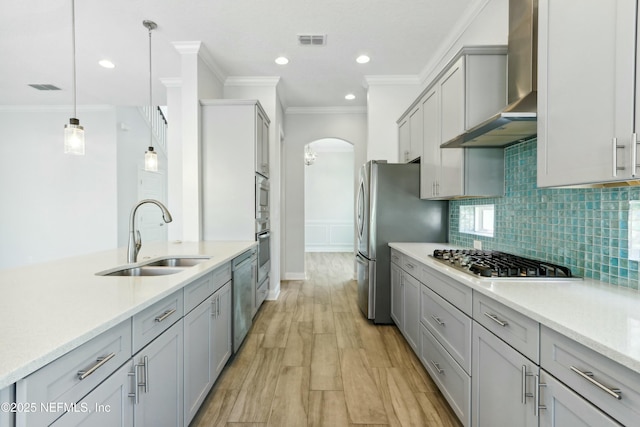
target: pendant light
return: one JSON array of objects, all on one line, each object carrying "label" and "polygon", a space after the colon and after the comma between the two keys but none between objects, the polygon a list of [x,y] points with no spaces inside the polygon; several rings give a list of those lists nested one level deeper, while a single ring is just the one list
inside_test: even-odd
[{"label": "pendant light", "polygon": [[[145,159],[144,163],[146,171],[158,171],[158,158],[157,153],[154,149],[153,144],[153,130],[150,120],[149,127],[149,145],[148,149],[145,153]],[[151,31],[157,28],[157,24],[153,21],[145,20],[143,22],[143,26],[148,29],[149,41],[149,114],[151,114],[153,110],[152,97],[152,66]]]},{"label": "pendant light", "polygon": [[74,109],[73,116],[70,120],[70,123],[65,125],[64,132],[64,154],[85,155],[84,138],[84,129],[77,118],[76,89],[76,57],[75,34],[75,0],[71,0],[72,30],[72,41],[73,63],[72,69],[73,71],[73,99]]}]

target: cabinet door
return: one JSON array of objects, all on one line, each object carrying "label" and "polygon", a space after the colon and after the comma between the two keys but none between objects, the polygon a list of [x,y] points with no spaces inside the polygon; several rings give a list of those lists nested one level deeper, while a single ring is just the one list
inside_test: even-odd
[{"label": "cabinet door", "polygon": [[423,99],[421,108],[423,119],[423,152],[421,160],[420,176],[421,176],[420,196],[424,199],[432,198],[436,196],[436,184],[438,180],[441,162],[440,135],[439,102],[438,98],[439,94],[436,86],[427,92]]},{"label": "cabinet door", "polygon": [[59,427],[83,426],[90,427],[133,427],[134,404],[135,398],[128,395],[133,389],[133,362],[128,362],[114,373],[101,384],[76,404],[75,409],[67,412],[50,426]]},{"label": "cabinet door", "polygon": [[420,103],[410,114],[409,120],[410,124],[409,156],[408,160],[412,161],[422,156],[423,125],[423,120]]},{"label": "cabinet door", "polygon": [[[0,390],[0,403],[10,403],[15,401],[13,385],[4,388]],[[8,411],[0,411],[0,427],[13,427],[14,425],[13,414]]]},{"label": "cabinet door", "polygon": [[213,356],[211,360],[211,369],[213,372],[215,381],[224,368],[232,353],[232,310],[231,287],[230,281],[214,294],[215,304],[215,311],[212,317],[213,325],[212,331],[213,335],[212,339],[213,343]]},{"label": "cabinet door", "polygon": [[404,335],[407,341],[414,351],[418,354],[418,345],[420,338],[420,293],[421,285],[419,281],[405,272],[402,276],[404,305],[403,309],[404,321]]},{"label": "cabinet door", "polygon": [[269,175],[269,125],[267,121],[256,107],[256,172],[268,177]]},{"label": "cabinet door", "polygon": [[631,170],[631,140],[633,132],[635,45],[636,0],[596,0],[588,2],[588,8],[582,0],[539,0],[539,7],[538,178],[538,186],[566,185],[623,180],[635,175],[636,171]]},{"label": "cabinet door", "polygon": [[[440,94],[440,102],[441,144],[462,133],[465,127],[465,82],[464,55],[449,70],[438,83]],[[437,192],[439,197],[450,197],[463,194],[463,149],[441,149],[441,166]]]},{"label": "cabinet door", "polygon": [[135,407],[134,416],[135,426],[155,426],[180,427],[184,425],[183,408],[183,320],[181,319],[139,352],[134,358],[141,386],[138,387],[139,403]]},{"label": "cabinet door", "polygon": [[539,390],[541,397],[540,403],[544,408],[540,410],[540,427],[561,427],[565,426],[578,427],[619,427],[620,425],[594,406],[565,386],[543,370],[540,370],[540,382],[545,385]]},{"label": "cabinet door", "polygon": [[212,318],[215,314],[216,309],[215,298],[211,296],[200,304],[183,319],[184,325],[184,390],[185,426],[189,423],[195,415],[215,381],[215,374],[211,368],[213,356],[213,338],[214,334]]},{"label": "cabinet door", "polygon": [[399,163],[405,163],[409,160],[409,156],[411,143],[411,134],[410,123],[408,119],[404,119],[399,125],[398,130],[399,145],[398,158]]},{"label": "cabinet door", "polygon": [[534,398],[529,396],[533,396],[535,383],[534,376],[539,374],[537,366],[480,325],[474,321],[473,326],[473,342],[472,359],[473,363],[472,410],[473,426],[480,427],[511,426],[534,427],[538,424],[534,409]]},{"label": "cabinet door", "polygon": [[402,279],[402,270],[395,264],[391,263],[390,269],[391,273],[391,317],[399,329],[403,331],[404,327],[403,322],[403,302]]}]

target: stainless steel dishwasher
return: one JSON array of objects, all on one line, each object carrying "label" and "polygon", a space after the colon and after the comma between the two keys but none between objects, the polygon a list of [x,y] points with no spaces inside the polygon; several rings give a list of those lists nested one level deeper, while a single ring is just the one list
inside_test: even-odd
[{"label": "stainless steel dishwasher", "polygon": [[252,249],[236,257],[232,262],[232,287],[233,309],[233,352],[236,353],[247,334],[252,324],[253,294],[257,277],[257,266],[256,249]]}]

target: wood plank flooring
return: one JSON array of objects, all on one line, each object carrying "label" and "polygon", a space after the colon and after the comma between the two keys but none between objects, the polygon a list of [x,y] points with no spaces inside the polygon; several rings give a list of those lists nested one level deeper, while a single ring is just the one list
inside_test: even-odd
[{"label": "wood plank flooring", "polygon": [[442,426],[462,426],[396,327],[392,325],[374,325],[363,317],[356,303],[356,282],[351,279],[353,272],[353,255],[349,253],[307,253],[306,257],[308,280],[283,282],[278,301],[266,301],[256,316],[243,346],[224,371],[191,424],[192,427],[226,426],[231,427],[287,427]]}]

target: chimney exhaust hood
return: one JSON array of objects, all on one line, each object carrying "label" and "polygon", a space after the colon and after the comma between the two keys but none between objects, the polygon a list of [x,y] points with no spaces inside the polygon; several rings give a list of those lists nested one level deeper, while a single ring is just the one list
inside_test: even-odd
[{"label": "chimney exhaust hood", "polygon": [[507,107],[492,117],[462,134],[442,144],[440,148],[471,148],[504,147],[535,138],[537,134],[537,48],[538,0],[509,0],[509,24],[507,70]]}]

